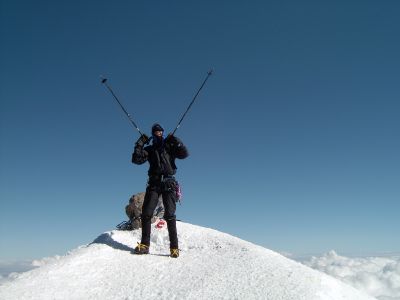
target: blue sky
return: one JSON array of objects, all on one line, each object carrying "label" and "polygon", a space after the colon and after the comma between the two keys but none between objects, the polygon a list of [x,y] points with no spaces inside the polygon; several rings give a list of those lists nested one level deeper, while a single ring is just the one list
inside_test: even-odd
[{"label": "blue sky", "polygon": [[142,130],[148,132],[155,121],[172,131],[211,66],[215,71],[177,133],[189,148],[191,157],[178,163],[178,178],[183,186],[184,200],[177,213],[178,218],[188,222],[224,231],[272,249],[296,253],[323,252],[334,249],[341,253],[391,252],[400,250],[398,235],[400,203],[400,123],[399,118],[400,40],[400,4],[396,1],[338,1],[332,2],[310,1],[172,1],[166,2],[110,1],[1,1],[0,6],[0,201],[1,259],[28,259],[63,253],[79,245],[87,243],[125,219],[124,208],[131,194],[145,190],[147,166],[134,166],[130,162],[133,145],[138,136],[101,82],[99,75],[104,75]]}]

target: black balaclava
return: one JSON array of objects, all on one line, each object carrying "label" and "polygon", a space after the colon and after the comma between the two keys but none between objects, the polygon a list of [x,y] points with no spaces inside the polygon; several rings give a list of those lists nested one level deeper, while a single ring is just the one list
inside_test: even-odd
[{"label": "black balaclava", "polygon": [[154,145],[157,147],[162,147],[163,145],[163,136],[159,137],[154,134],[156,130],[157,131],[163,131],[164,133],[164,130],[160,124],[156,123],[152,126],[152,130],[153,144]]}]

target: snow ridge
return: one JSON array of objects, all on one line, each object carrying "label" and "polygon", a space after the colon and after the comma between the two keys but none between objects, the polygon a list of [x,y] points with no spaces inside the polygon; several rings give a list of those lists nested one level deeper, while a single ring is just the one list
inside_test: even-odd
[{"label": "snow ridge", "polygon": [[152,230],[150,255],[138,256],[131,253],[136,244],[140,239],[140,231],[112,231],[103,233],[90,244],[73,250],[65,256],[36,262],[39,268],[18,275],[15,279],[0,286],[0,299],[162,299],[242,299],[307,300],[319,299],[330,300],[369,300],[373,298],[329,276],[287,258],[275,252],[218,231],[185,223],[178,222],[178,227],[181,255],[177,260],[169,257],[169,246],[168,233],[166,227]]}]

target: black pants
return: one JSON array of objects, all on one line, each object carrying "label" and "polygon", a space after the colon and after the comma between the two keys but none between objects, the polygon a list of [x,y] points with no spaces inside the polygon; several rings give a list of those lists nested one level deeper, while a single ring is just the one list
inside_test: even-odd
[{"label": "black pants", "polygon": [[142,238],[141,243],[150,246],[151,223],[151,219],[157,204],[159,196],[162,195],[163,202],[164,208],[164,219],[166,220],[167,224],[170,242],[170,248],[178,248],[178,241],[176,223],[176,217],[175,213],[176,209],[176,197],[174,191],[165,191],[161,183],[151,184],[147,187],[142,210]]}]

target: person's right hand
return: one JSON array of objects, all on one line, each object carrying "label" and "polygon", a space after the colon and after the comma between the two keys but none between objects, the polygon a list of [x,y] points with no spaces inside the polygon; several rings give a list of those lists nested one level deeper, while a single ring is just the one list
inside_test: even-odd
[{"label": "person's right hand", "polygon": [[144,146],[144,145],[149,143],[150,140],[148,136],[144,134],[142,134],[137,141],[136,144],[140,146]]}]

